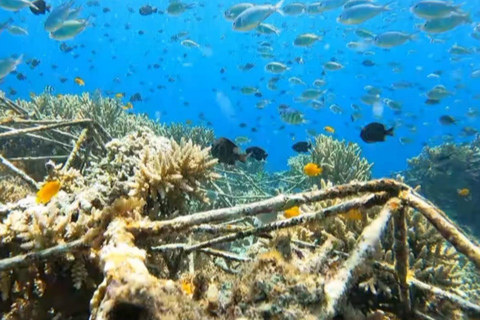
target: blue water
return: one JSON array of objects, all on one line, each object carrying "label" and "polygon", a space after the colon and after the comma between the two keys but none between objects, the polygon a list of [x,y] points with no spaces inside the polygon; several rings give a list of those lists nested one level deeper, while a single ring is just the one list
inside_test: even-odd
[{"label": "blue water", "polygon": [[[242,148],[252,145],[263,147],[269,153],[267,169],[282,170],[287,167],[287,159],[294,154],[290,145],[309,138],[305,129],[314,129],[320,134],[327,125],[335,128],[334,137],[361,144],[364,156],[374,163],[374,177],[388,176],[391,172],[406,169],[406,159],[419,154],[423,144],[433,145],[442,143],[441,136],[451,134],[456,142],[471,141],[458,135],[464,125],[480,129],[479,119],[469,119],[465,115],[469,107],[480,107],[480,102],[473,97],[480,92],[480,79],[472,79],[470,73],[480,67],[480,53],[471,54],[458,62],[450,60],[449,48],[456,43],[461,46],[480,48],[480,42],[470,36],[474,25],[464,25],[436,37],[446,41],[441,44],[430,43],[424,32],[419,32],[417,40],[389,50],[374,47],[368,48],[376,54],[367,57],[346,48],[347,42],[359,40],[352,31],[356,26],[344,26],[335,21],[341,9],[314,16],[306,15],[291,17],[274,14],[265,21],[281,29],[281,35],[265,36],[252,31],[247,33],[232,31],[231,22],[224,19],[223,12],[236,1],[203,1],[195,8],[175,18],[166,14],[139,15],[138,10],[146,1],[104,1],[97,7],[88,7],[85,0],[76,3],[85,5],[80,17],[92,16],[93,25],[66,44],[78,47],[67,54],[60,50],[61,42],[50,39],[43,27],[46,16],[33,16],[28,8],[16,13],[0,10],[0,23],[12,17],[17,25],[29,30],[29,36],[13,36],[4,31],[0,35],[0,59],[16,54],[24,54],[24,61],[33,57],[42,63],[33,71],[25,62],[16,69],[28,77],[22,82],[13,75],[6,76],[0,87],[11,98],[29,99],[29,92],[41,93],[46,85],[54,87],[55,93],[78,94],[97,90],[127,93],[124,101],[137,92],[142,95],[143,101],[134,103],[134,112],[145,113],[166,123],[192,121],[196,125],[206,124],[197,116],[202,112],[219,137],[248,136],[253,141]],[[310,88],[313,81],[322,77],[323,64],[332,58],[343,64],[345,68],[325,75],[328,90],[336,98],[319,111],[293,101],[306,87],[289,85],[288,77],[300,77]],[[393,10],[382,14],[358,26],[376,33],[395,30],[412,33],[417,31],[415,25],[424,22],[408,11],[414,1],[399,1],[391,6]],[[403,103],[403,112],[397,116],[386,105],[380,119],[374,117],[371,107],[359,101],[367,84],[383,88],[382,98],[389,98]],[[395,121],[404,123],[395,128],[395,137],[388,137],[385,143],[365,144],[359,137],[359,128],[374,120],[387,124]],[[283,124],[276,109],[282,103],[303,111],[309,123],[297,126],[286,124],[285,130],[278,130]],[[267,73],[263,68],[270,61],[292,62],[291,69],[281,76],[277,91],[267,90],[268,80],[276,75]],[[455,94],[434,106],[424,105],[425,96],[420,95],[439,83]],[[260,98],[242,95],[237,88],[257,85],[265,98],[274,102],[261,111],[254,106]],[[310,48],[293,47],[293,41],[297,35],[306,32],[326,35]],[[171,35],[188,30],[188,37],[202,47],[190,49],[170,40]],[[261,41],[271,42],[276,59],[263,59],[255,50]],[[478,23],[480,1],[469,1],[462,8],[472,14],[472,19]],[[363,118],[352,124],[350,120],[352,102],[362,107]],[[408,81],[419,85],[411,89],[389,90],[391,83],[399,81]],[[454,126],[441,126],[437,119],[444,114],[454,116],[460,121]],[[341,115],[332,113],[328,107],[335,102],[345,110]],[[254,62],[255,68],[245,73],[236,66]],[[427,75],[437,70],[444,71],[440,79],[428,79]],[[398,62],[403,72],[394,73],[388,62]],[[150,4],[164,11],[169,3],[162,1]],[[414,142],[404,145],[399,142],[399,137],[410,137]],[[78,76],[86,81],[83,88],[72,81]],[[366,59],[374,61],[376,66],[366,67],[360,63]],[[414,125],[418,130],[412,134],[405,125]],[[302,57],[305,63],[301,65],[294,61],[294,57]],[[456,84],[465,84],[465,89],[455,89]],[[13,96],[9,94],[11,87],[18,92]],[[248,128],[240,128],[239,123],[248,123]],[[160,65],[159,69],[147,67],[156,63]],[[111,12],[103,13],[102,8],[110,8]],[[50,1],[55,7],[61,1]],[[69,79],[64,83],[59,82],[62,77]],[[52,64],[59,66],[56,70],[51,69]],[[250,132],[254,126],[259,132]],[[172,76],[176,82],[167,81]]]}]

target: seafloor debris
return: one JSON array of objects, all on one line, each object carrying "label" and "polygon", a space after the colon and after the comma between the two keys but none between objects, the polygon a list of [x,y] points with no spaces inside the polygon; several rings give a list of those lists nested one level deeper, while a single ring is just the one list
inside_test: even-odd
[{"label": "seafloor debris", "polygon": [[[262,193],[261,164],[219,176],[215,171],[217,166],[207,150],[191,141],[165,138],[146,128],[109,141],[99,133],[92,147],[103,145],[88,161],[84,161],[90,128],[97,125],[93,119],[79,134],[87,129],[83,140],[79,135],[62,164],[47,163],[44,181],[59,180],[63,189],[45,205],[36,203],[33,184],[25,184],[33,192],[21,199],[9,196],[0,203],[0,288],[2,296],[0,311],[5,319],[210,319],[441,319],[466,319],[480,316],[480,290],[479,286],[480,250],[445,214],[401,181],[388,179],[357,182],[334,186],[327,182],[302,193]],[[242,197],[241,204],[194,213],[194,209],[209,201],[208,192],[213,184],[218,186],[235,175],[257,188],[255,198]],[[15,183],[15,179],[31,180],[38,184],[17,161],[9,161],[2,176]],[[283,211],[298,205],[302,214],[288,219],[282,217]],[[248,219],[267,214],[271,217],[262,223],[245,223]],[[15,128],[7,132],[13,137],[24,128]],[[249,170],[257,172],[258,180],[252,180]],[[229,198],[236,201],[235,190],[229,190]]]}]

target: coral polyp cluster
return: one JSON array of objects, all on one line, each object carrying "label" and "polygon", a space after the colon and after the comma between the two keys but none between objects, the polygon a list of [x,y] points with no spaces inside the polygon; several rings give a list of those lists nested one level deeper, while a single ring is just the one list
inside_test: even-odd
[{"label": "coral polyp cluster", "polygon": [[[370,165],[359,157],[358,150],[350,145],[349,161],[335,160],[327,177],[352,180],[342,184],[318,179],[318,183],[297,178],[295,170],[273,174],[265,173],[262,162],[251,162],[234,168],[221,165],[210,155],[209,147],[185,138],[176,139],[159,135],[151,128],[138,128],[114,139],[96,120],[81,118],[82,130],[72,129],[73,142],[65,159],[34,160],[44,162],[44,168],[27,170],[19,165],[27,155],[1,156],[5,190],[18,190],[8,185],[20,179],[27,187],[14,196],[4,197],[0,206],[0,290],[2,294],[0,309],[4,319],[85,319],[100,320],[139,319],[464,319],[480,317],[479,292],[480,248],[448,216],[400,179],[368,180]],[[20,129],[18,115],[7,132],[0,133],[0,138],[14,146],[16,138],[40,139],[25,135],[34,132],[43,138],[51,134],[63,135],[69,131],[54,127],[71,128],[80,122],[40,124],[31,122]],[[59,181],[62,186],[58,194],[44,203],[37,202],[35,192],[49,181]],[[353,161],[361,165],[357,175],[334,173]],[[20,114],[26,104],[7,101],[9,108]],[[300,214],[286,219],[282,212],[298,206]],[[318,138],[321,143],[346,148],[346,144]],[[327,160],[316,157],[327,168]]]}]

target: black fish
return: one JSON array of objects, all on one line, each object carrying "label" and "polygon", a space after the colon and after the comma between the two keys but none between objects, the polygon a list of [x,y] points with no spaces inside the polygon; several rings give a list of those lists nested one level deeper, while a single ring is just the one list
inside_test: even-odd
[{"label": "black fish", "polygon": [[445,125],[451,125],[456,123],[456,120],[452,116],[444,115],[439,118],[439,120],[440,124]]},{"label": "black fish", "polygon": [[18,80],[23,81],[27,79],[27,78],[24,74],[20,73],[18,73],[16,77]]},{"label": "black fish", "polygon": [[[33,5],[34,6],[30,6],[30,9],[33,14],[38,15],[42,14],[43,16],[46,12],[50,12],[51,5],[46,5],[46,4],[44,0],[37,0],[32,3]],[[32,7],[35,6],[36,8]]]},{"label": "black fish", "polygon": [[212,144],[212,148],[211,150],[212,156],[218,159],[220,163],[226,163],[224,164],[234,165],[237,160],[242,162],[246,162],[247,154],[242,154],[236,144],[230,140],[222,137],[218,139]]},{"label": "black fish", "polygon": [[302,141],[303,142],[298,142],[293,145],[292,148],[294,150],[297,152],[302,153],[308,152],[311,148],[312,146],[310,142],[306,142]]},{"label": "black fish", "polygon": [[141,97],[140,93],[135,93],[134,95],[130,97],[130,102],[133,102],[142,101],[142,97]]},{"label": "black fish", "polygon": [[265,151],[265,150],[259,147],[257,147],[253,146],[255,147],[250,147],[246,149],[246,154],[247,152],[248,156],[253,158],[257,160],[258,161],[267,160],[265,159],[269,156],[268,155]]},{"label": "black fish", "polygon": [[364,60],[362,63],[363,67],[364,66],[370,67],[375,65],[375,63],[373,61],[369,60]]},{"label": "black fish", "polygon": [[139,14],[143,16],[147,16],[152,14],[153,13],[157,13],[158,9],[149,5],[144,5],[146,6],[142,6],[139,10]]},{"label": "black fish", "polygon": [[430,105],[436,105],[440,103],[440,101],[438,100],[430,99],[426,99],[425,102],[425,104]]},{"label": "black fish", "polygon": [[361,132],[360,136],[363,141],[367,143],[381,142],[385,141],[387,135],[393,136],[393,132],[394,128],[393,127],[387,130],[383,124],[375,122],[373,122],[364,127]]}]

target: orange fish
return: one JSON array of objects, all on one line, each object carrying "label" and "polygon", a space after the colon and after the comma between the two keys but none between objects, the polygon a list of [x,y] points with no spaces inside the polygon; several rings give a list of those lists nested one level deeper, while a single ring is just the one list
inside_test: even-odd
[{"label": "orange fish", "polygon": [[78,77],[77,76],[74,80],[75,83],[80,86],[84,86],[85,84],[84,80],[82,78]]},{"label": "orange fish", "polygon": [[295,217],[299,215],[300,215],[300,210],[298,206],[295,206],[291,208],[284,211],[284,214],[285,218],[290,218]]},{"label": "orange fish", "polygon": [[131,102],[127,102],[127,104],[121,108],[124,110],[128,110],[133,109],[133,104]]},{"label": "orange fish", "polygon": [[318,176],[318,175],[322,174],[323,170],[323,169],[318,166],[317,164],[313,163],[308,163],[308,164],[304,166],[303,170],[306,175],[310,177]]},{"label": "orange fish", "polygon": [[461,197],[466,197],[470,194],[470,190],[467,188],[463,188],[465,189],[458,189],[457,191],[458,195],[463,196]]},{"label": "orange fish", "polygon": [[37,193],[37,197],[36,199],[37,203],[47,204],[59,191],[61,187],[61,183],[57,180],[53,180],[46,183]]},{"label": "orange fish", "polygon": [[362,220],[362,215],[359,209],[352,209],[345,213],[340,214],[344,217],[349,220],[360,221]]},{"label": "orange fish", "polygon": [[335,133],[335,129],[333,127],[329,126],[325,126],[324,129],[326,132],[334,134],[332,133]]},{"label": "orange fish", "polygon": [[192,282],[186,279],[184,279],[180,281],[182,289],[185,294],[189,295],[193,294],[194,290],[194,286]]}]

